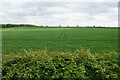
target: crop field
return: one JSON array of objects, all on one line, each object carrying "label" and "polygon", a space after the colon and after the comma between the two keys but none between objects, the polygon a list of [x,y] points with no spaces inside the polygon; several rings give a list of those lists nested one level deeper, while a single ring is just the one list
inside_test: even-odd
[{"label": "crop field", "polygon": [[77,78],[81,79],[86,78],[90,80],[99,79],[104,80],[109,79],[113,79],[118,78],[118,71],[119,67],[118,63],[120,63],[118,60],[118,30],[117,28],[93,28],[87,27],[83,28],[79,27],[73,28],[68,27],[64,28],[62,27],[58,28],[52,27],[51,28],[45,27],[17,27],[15,28],[2,28],[2,78],[9,79],[9,78],[13,79],[20,78],[32,78],[36,79],[40,78],[59,78],[63,79],[68,78]]},{"label": "crop field", "polygon": [[74,50],[83,48],[86,49],[90,49],[91,52],[96,53],[94,52],[99,53],[97,52],[101,53],[113,51],[117,51],[118,47],[118,29],[104,28],[68,28],[50,28],[32,27],[20,27],[16,28],[8,28],[2,29],[2,52],[3,54],[16,53],[24,53],[25,50],[30,51],[43,50],[47,49],[49,51],[56,51],[54,50],[61,51],[74,51]]}]

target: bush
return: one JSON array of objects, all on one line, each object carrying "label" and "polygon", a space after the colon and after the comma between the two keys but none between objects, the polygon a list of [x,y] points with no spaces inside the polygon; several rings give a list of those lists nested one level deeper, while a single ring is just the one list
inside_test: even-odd
[{"label": "bush", "polygon": [[2,78],[9,78],[13,79],[18,78],[36,78],[34,79],[41,78],[78,78],[83,79],[81,78],[94,79],[96,78],[101,79],[111,79],[118,78],[118,53],[116,52],[105,53],[101,55],[97,53],[93,54],[88,50],[87,51],[83,50],[78,50],[78,49],[72,53],[70,52],[58,52],[56,51],[47,53],[49,52],[47,50],[43,51],[35,51],[27,52],[27,50],[25,54],[15,54],[3,55],[2,74],[3,75]]}]

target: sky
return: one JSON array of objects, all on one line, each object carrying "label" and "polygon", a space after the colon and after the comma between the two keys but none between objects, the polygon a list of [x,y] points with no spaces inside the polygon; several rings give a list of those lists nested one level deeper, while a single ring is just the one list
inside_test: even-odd
[{"label": "sky", "polygon": [[105,1],[98,2],[85,0],[86,1],[79,1],[77,0],[76,2],[74,1],[56,1],[50,2],[46,0],[45,2],[41,1],[36,1],[29,0],[29,2],[26,0],[19,2],[20,1],[10,0],[12,1],[7,0],[2,1],[0,0],[1,1],[0,4],[0,24],[26,24],[43,25],[54,25],[71,26],[69,25],[74,26],[78,25],[81,26],[102,26],[117,27],[118,25],[118,4],[117,0],[113,2],[114,1],[109,0],[108,2],[107,0]]}]

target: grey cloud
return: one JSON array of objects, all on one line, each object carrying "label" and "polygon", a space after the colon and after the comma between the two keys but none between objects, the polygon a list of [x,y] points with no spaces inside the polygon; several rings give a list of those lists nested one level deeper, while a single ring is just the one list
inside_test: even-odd
[{"label": "grey cloud", "polygon": [[[68,3],[68,4],[68,8],[71,9],[71,12],[81,12],[88,13],[93,15],[103,13],[107,13],[112,12],[108,9],[113,8],[117,8],[117,3],[113,2],[103,2],[105,3],[101,2],[95,2],[97,3],[93,2],[79,3],[74,2],[74,3]],[[71,8],[71,6],[72,5],[75,5],[73,6]],[[71,5],[70,6],[69,4],[71,4]]]},{"label": "grey cloud", "polygon": [[[58,3],[46,2],[48,3],[42,2],[43,3],[39,2],[38,3],[36,2],[32,2],[34,3],[28,2],[26,2],[21,5],[17,6],[11,5],[14,7],[11,8],[11,12],[5,11],[5,12],[10,14],[12,17],[12,15],[17,16],[21,16],[19,17],[23,16],[21,17],[28,16],[34,16],[32,15],[37,16],[48,16],[52,14],[59,14],[64,12],[49,11],[47,10],[52,7],[56,7],[57,9],[57,7],[64,8],[67,6],[63,3]],[[14,12],[14,11],[15,9],[17,12],[18,13]],[[13,10],[13,13],[12,11]]]},{"label": "grey cloud", "polygon": [[[116,13],[113,11],[111,11],[111,8],[117,8],[117,3],[113,2],[103,2],[105,3],[99,2],[24,2],[18,5],[14,3],[9,3],[9,5],[6,5],[6,3],[3,3],[8,7],[4,7],[1,9],[3,9],[1,15],[0,13],[0,18],[2,18],[2,22],[9,22],[13,23],[18,22],[34,22],[40,24],[58,24],[67,24],[72,23],[76,25],[78,22],[78,24],[88,22],[95,19],[94,18],[93,16],[100,14],[104,14],[103,13],[111,19],[113,20],[117,20],[117,13]],[[76,13],[80,13],[80,15],[88,13],[87,14],[87,15],[83,17],[82,16],[82,20],[80,19],[81,17],[76,17],[76,19],[71,18],[76,16],[77,15],[73,15],[69,17],[66,16],[70,14],[70,13],[74,14]],[[98,22],[97,20],[93,22],[97,24],[101,22]],[[37,19],[29,19],[32,18],[36,18],[31,16],[36,16]],[[86,25],[89,25],[89,23],[86,23]],[[116,23],[113,23],[113,25],[115,24],[116,26]],[[8,8],[10,9],[8,10],[7,8]],[[53,8],[52,9],[52,10],[49,9]],[[70,19],[72,20],[67,20]],[[94,23],[93,25],[95,25]],[[109,14],[110,13],[112,14]]]}]

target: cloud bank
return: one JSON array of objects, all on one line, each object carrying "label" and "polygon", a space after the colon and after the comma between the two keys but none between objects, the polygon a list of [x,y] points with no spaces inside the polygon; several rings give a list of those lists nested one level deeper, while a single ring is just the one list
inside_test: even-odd
[{"label": "cloud bank", "polygon": [[0,4],[0,11],[1,9],[0,18],[1,19],[0,22],[2,24],[6,23],[27,24],[44,25],[72,25],[89,26],[95,26],[93,25],[100,26],[106,26],[117,27],[118,25],[118,3],[116,2],[3,2],[1,3]]}]

